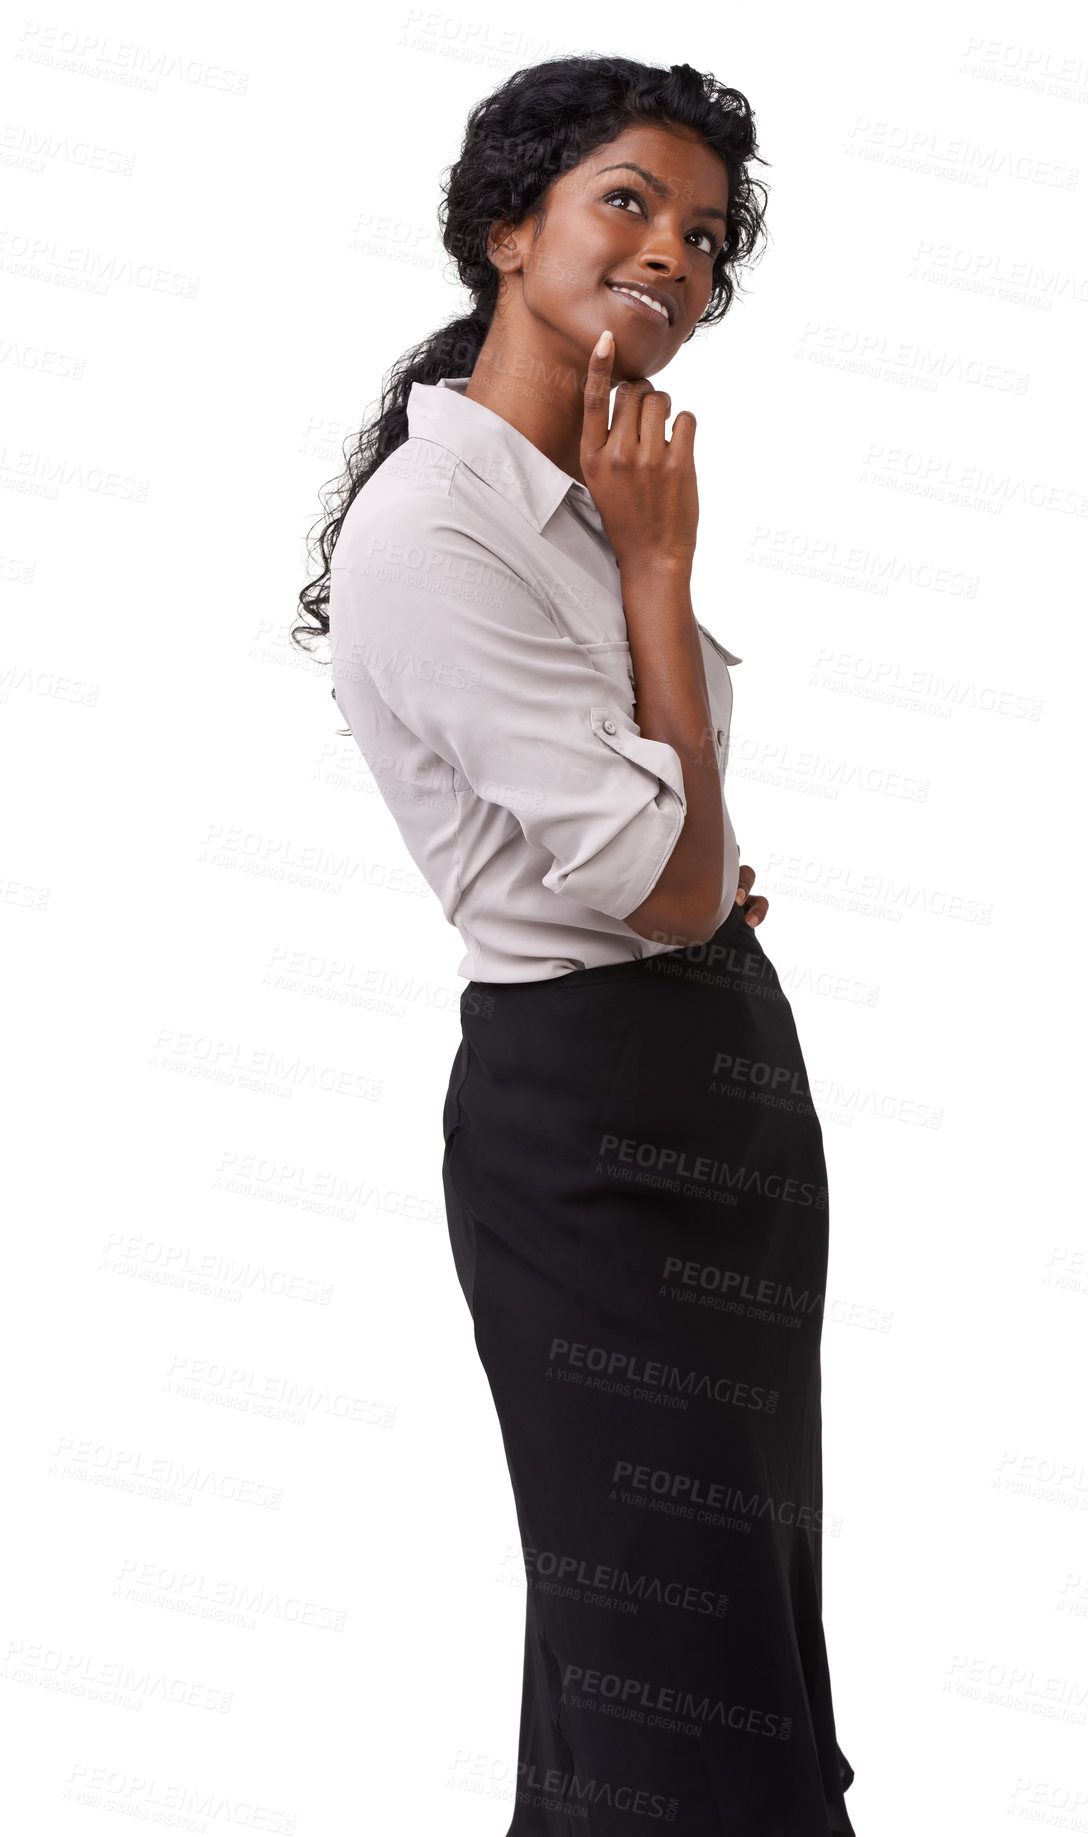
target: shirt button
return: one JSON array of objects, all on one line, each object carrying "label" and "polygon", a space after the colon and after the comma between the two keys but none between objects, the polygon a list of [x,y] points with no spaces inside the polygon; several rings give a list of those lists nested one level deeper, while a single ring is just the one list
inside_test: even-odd
[{"label": "shirt button", "polygon": [[717,734],[717,740],[719,744],[724,744],[724,730],[719,728],[716,730]]},{"label": "shirt button", "polygon": [[608,719],[603,722],[604,731],[610,734],[614,734],[616,731],[616,723],[610,719]]}]

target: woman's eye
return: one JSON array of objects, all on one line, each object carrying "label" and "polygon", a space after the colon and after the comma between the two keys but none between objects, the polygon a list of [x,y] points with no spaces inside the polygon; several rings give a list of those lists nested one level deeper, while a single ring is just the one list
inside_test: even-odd
[{"label": "woman's eye", "polygon": [[[710,231],[699,229],[689,233],[706,239],[707,248],[706,252],[712,257],[716,257],[719,248],[724,246],[724,240],[720,243]],[[641,201],[637,193],[626,188],[621,188],[606,195],[603,201],[609,203],[618,198],[630,201],[632,200],[641,207]]]},{"label": "woman's eye", "polygon": [[621,189],[613,192],[606,195],[604,202],[609,203],[615,198],[620,198],[633,199],[638,202],[636,195],[632,192]]}]

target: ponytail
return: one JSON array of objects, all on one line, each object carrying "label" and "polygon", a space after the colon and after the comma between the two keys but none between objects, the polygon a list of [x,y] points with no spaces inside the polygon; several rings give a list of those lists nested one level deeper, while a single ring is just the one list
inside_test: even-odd
[{"label": "ponytail", "polygon": [[310,531],[307,550],[312,563],[320,559],[323,571],[298,594],[303,616],[291,629],[292,642],[309,653],[313,639],[328,636],[332,555],[347,511],[357,494],[379,465],[408,439],[408,399],[414,382],[432,384],[446,377],[471,375],[485,340],[489,322],[479,311],[448,322],[423,342],[407,351],[389,373],[376,417],[363,426],[345,460],[346,472],[320,495],[326,518]]}]

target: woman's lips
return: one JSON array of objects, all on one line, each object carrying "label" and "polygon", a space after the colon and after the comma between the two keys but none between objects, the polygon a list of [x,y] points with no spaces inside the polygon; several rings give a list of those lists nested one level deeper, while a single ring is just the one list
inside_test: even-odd
[{"label": "woman's lips", "polygon": [[665,315],[634,296],[619,289],[606,285],[607,289],[617,298],[637,313],[663,328],[667,328],[669,323]]}]

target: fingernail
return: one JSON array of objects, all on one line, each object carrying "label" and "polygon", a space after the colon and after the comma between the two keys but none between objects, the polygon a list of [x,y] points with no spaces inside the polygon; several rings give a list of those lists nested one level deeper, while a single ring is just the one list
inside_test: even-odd
[{"label": "fingernail", "polygon": [[739,887],[735,897],[735,904],[742,905],[745,901],[747,896],[743,887]]},{"label": "fingernail", "polygon": [[603,357],[608,354],[611,344],[613,335],[609,329],[605,329],[601,334],[594,349],[594,355],[597,357]]}]

